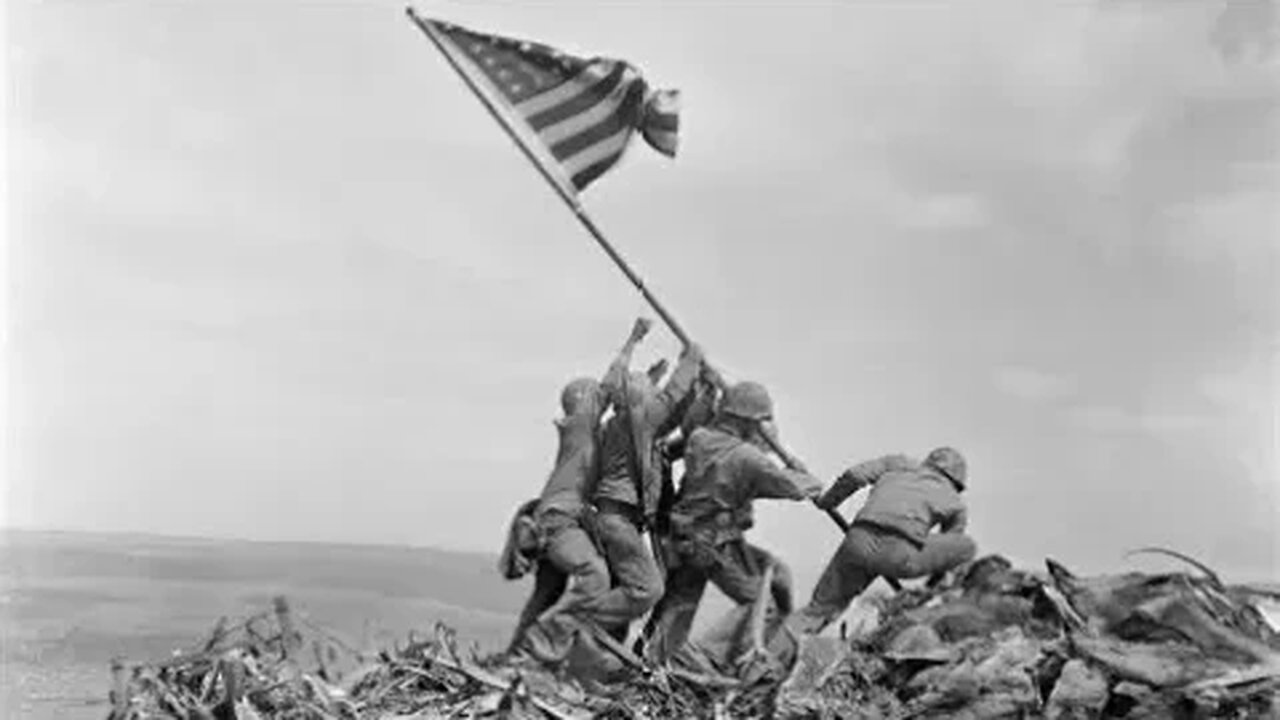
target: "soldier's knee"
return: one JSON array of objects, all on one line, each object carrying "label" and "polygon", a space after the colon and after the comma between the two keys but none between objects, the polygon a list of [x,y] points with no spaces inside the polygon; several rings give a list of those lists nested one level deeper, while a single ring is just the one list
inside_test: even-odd
[{"label": "soldier's knee", "polygon": [[662,578],[656,575],[652,578],[648,579],[644,582],[638,583],[628,588],[627,596],[631,610],[638,615],[645,613],[652,609],[664,595],[665,585]]},{"label": "soldier's knee", "polygon": [[607,565],[603,561],[584,563],[575,568],[570,579],[574,592],[584,595],[593,596],[607,592],[611,584]]},{"label": "soldier's knee", "polygon": [[919,577],[949,571],[976,558],[977,548],[976,544],[968,535],[952,534],[930,536],[927,542],[925,550],[911,557],[902,577]]},{"label": "soldier's knee", "polygon": [[607,575],[589,575],[580,577],[575,585],[575,592],[580,595],[590,597],[594,597],[607,593],[610,587],[609,579]]},{"label": "soldier's knee", "polygon": [[955,534],[945,536],[945,543],[942,555],[942,564],[946,566],[944,570],[949,570],[957,566],[971,561],[976,557],[977,551],[976,541],[966,535]]}]

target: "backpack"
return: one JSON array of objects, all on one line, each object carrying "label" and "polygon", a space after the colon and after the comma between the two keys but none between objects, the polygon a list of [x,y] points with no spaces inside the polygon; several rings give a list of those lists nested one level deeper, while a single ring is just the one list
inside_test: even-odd
[{"label": "backpack", "polygon": [[540,501],[536,497],[520,505],[509,524],[506,540],[499,559],[499,570],[506,580],[516,580],[526,575],[533,569],[545,546],[545,534],[534,516]]}]

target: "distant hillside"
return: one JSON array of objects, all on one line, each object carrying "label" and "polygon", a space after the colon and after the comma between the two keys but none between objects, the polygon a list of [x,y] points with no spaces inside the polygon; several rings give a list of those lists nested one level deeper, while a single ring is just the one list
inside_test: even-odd
[{"label": "distant hillside", "polygon": [[3,665],[5,717],[101,717],[100,709],[75,704],[102,696],[110,657],[120,655],[137,660],[162,657],[202,636],[221,615],[235,617],[267,607],[276,593],[290,597],[299,613],[343,634],[355,645],[383,646],[414,628],[429,631],[437,620],[449,623],[465,639],[492,650],[505,642],[529,585],[503,581],[491,555],[414,548],[209,540],[144,536],[6,530],[0,533],[0,661]]}]

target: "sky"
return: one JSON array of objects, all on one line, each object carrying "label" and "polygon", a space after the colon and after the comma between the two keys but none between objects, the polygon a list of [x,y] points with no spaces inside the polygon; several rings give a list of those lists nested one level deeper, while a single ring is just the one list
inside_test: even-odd
[{"label": "sky", "polygon": [[[971,530],[981,549],[1035,565],[1048,556],[1087,572],[1143,567],[1124,553],[1147,544],[1179,549],[1238,577],[1280,579],[1280,43],[1274,3],[1112,0],[787,3],[446,0],[416,5],[421,15],[637,64],[653,86],[682,90],[681,151],[673,162],[636,142],[622,164],[584,193],[589,213],[726,376],[764,382],[774,395],[782,439],[825,481],[862,459],[953,444],[969,458]],[[5,4],[6,284],[3,523],[10,526],[498,550],[514,506],[538,492],[554,458],[559,389],[571,377],[602,374],[637,315],[657,318],[394,2],[21,2]],[[840,536],[810,505],[761,501],[753,538],[791,564],[805,593]],[[680,347],[659,325],[636,355],[640,367]]]}]

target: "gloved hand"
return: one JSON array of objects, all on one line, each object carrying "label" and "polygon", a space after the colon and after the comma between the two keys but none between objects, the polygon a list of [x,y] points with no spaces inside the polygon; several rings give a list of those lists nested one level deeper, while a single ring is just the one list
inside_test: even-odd
[{"label": "gloved hand", "polygon": [[698,343],[691,342],[684,347],[682,354],[684,357],[696,362],[702,363],[705,359],[704,351]]},{"label": "gloved hand", "polygon": [[637,318],[630,335],[629,343],[634,344],[638,344],[648,333],[652,326],[652,321],[643,317]]},{"label": "gloved hand", "polygon": [[817,502],[826,494],[820,482],[815,482],[808,490],[807,488],[805,495],[807,499]]},{"label": "gloved hand", "polygon": [[706,362],[704,357],[701,370],[701,377],[717,391],[721,390],[728,387],[728,383],[716,369]]}]

